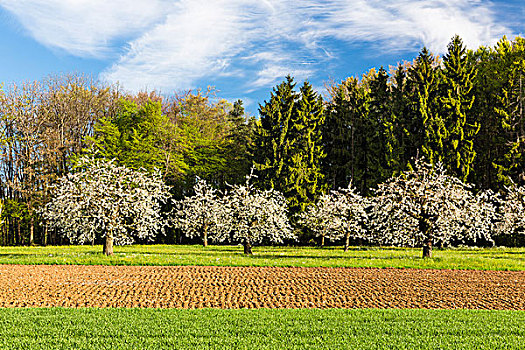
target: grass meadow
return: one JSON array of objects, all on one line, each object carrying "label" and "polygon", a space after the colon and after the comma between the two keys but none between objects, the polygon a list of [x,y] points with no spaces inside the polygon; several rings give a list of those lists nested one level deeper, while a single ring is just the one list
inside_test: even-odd
[{"label": "grass meadow", "polygon": [[448,310],[384,310],[376,309],[354,310],[328,309],[270,310],[266,309],[250,310],[225,310],[203,309],[199,310],[119,309],[60,309],[0,309],[0,348],[5,349],[187,349],[400,349],[522,349],[525,342],[525,313],[514,311]]},{"label": "grass meadow", "polygon": [[421,249],[415,248],[371,247],[353,247],[346,253],[339,247],[255,247],[253,256],[245,256],[241,246],[211,246],[204,248],[198,245],[136,245],[115,247],[115,255],[108,257],[102,255],[102,246],[59,246],[37,247],[0,247],[0,264],[67,264],[90,265],[168,265],[229,266],[338,267],[412,268],[435,269],[511,270],[518,271],[525,270],[525,248],[464,248],[434,249],[433,258],[424,260],[421,256]]}]

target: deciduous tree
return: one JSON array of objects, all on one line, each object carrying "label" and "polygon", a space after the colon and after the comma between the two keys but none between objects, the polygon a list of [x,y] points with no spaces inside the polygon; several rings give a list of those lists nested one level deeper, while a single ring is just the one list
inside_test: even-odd
[{"label": "deciduous tree", "polygon": [[361,196],[350,185],[348,188],[340,189],[336,191],[331,191],[330,194],[323,195],[317,203],[309,207],[305,212],[301,214],[301,223],[315,232],[318,236],[327,237],[333,240],[345,238],[344,249],[346,253],[349,248],[349,242],[350,238],[364,240],[368,240],[368,215],[366,210],[369,205],[369,201]]},{"label": "deciduous tree", "polygon": [[414,169],[380,184],[377,190],[372,220],[377,242],[387,244],[406,246],[423,246],[423,257],[432,257],[432,247],[436,244],[447,245],[452,241],[470,240],[475,241],[479,238],[491,241],[490,232],[493,219],[489,214],[495,212],[489,203],[481,200],[485,197],[475,197],[471,192],[469,186],[458,179],[446,174],[442,164],[438,163],[433,167],[421,160],[417,160]]},{"label": "deciduous tree", "polygon": [[501,214],[501,219],[498,224],[497,231],[498,235],[503,235],[511,237],[525,234],[525,186],[521,186],[511,183],[511,185],[507,187],[507,192],[505,197],[501,202],[500,212]]},{"label": "deciduous tree", "polygon": [[194,196],[188,196],[176,202],[173,214],[174,227],[181,229],[187,237],[192,238],[201,236],[204,248],[208,246],[208,239],[215,241],[224,241],[229,233],[228,220],[227,214],[221,199],[217,194],[217,190],[215,189],[204,180],[198,178],[196,183],[193,188]]},{"label": "deciduous tree", "polygon": [[76,172],[65,175],[53,186],[53,197],[43,210],[42,214],[52,227],[56,228],[72,242],[82,244],[88,242],[93,242],[98,238],[104,238],[103,252],[107,255],[113,255],[113,244],[121,245],[133,243],[135,239],[151,239],[164,230],[167,221],[161,217],[160,205],[168,199],[168,189],[164,183],[159,172],[147,173],[116,165],[116,162],[102,159],[95,159],[83,156],[78,158]]},{"label": "deciduous tree", "polygon": [[287,214],[288,212],[286,200],[282,194],[277,191],[272,189],[266,190],[258,190],[251,182],[252,176],[248,176],[245,184],[233,185],[230,189],[224,196],[223,200],[232,233],[230,240],[240,242],[244,245],[244,254],[252,254],[252,245],[258,243],[265,241],[273,243],[282,243],[286,239],[292,240],[296,238],[289,223]]}]

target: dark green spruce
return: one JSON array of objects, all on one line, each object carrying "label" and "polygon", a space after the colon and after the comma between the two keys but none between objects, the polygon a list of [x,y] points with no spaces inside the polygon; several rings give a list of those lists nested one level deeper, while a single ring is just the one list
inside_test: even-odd
[{"label": "dark green spruce", "polygon": [[264,188],[271,188],[281,191],[288,201],[291,214],[303,211],[306,206],[316,200],[323,191],[324,182],[321,170],[321,161],[324,155],[321,142],[322,137],[321,130],[324,120],[323,105],[321,97],[314,91],[309,83],[305,82],[298,93],[294,91],[295,84],[292,77],[288,76],[285,81],[274,88],[269,101],[260,106],[259,112],[261,117],[256,132],[254,142],[254,164],[257,170],[259,184]]}]

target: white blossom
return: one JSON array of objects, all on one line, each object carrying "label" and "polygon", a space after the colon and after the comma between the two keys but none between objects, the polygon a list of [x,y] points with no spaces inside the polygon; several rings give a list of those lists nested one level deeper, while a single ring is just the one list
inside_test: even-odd
[{"label": "white blossom", "polygon": [[368,234],[367,228],[368,216],[366,209],[369,205],[369,201],[360,195],[350,186],[345,189],[340,189],[336,191],[332,191],[328,194],[321,196],[319,200],[315,205],[311,206],[303,213],[300,216],[299,222],[313,231],[318,236],[323,236],[335,240],[345,237],[345,250],[347,252],[350,238],[368,240]]},{"label": "white blossom", "polygon": [[330,222],[333,220],[333,197],[328,194],[323,194],[315,204],[308,206],[304,212],[300,214],[298,223],[309,229],[314,233],[316,237],[325,237],[332,238],[329,229]]},{"label": "white blossom", "polygon": [[203,180],[198,178],[194,188],[194,195],[175,202],[175,207],[173,213],[173,226],[182,230],[186,236],[190,238],[197,237],[202,237],[204,246],[207,246],[209,237],[212,241],[221,242],[228,238],[228,223],[227,214],[221,199],[217,194],[217,190]]},{"label": "white blossom", "polygon": [[455,177],[446,175],[442,165],[438,163],[433,167],[421,160],[416,162],[415,168],[378,186],[372,218],[376,242],[384,244],[403,246],[424,246],[424,256],[430,256],[432,247],[437,244],[447,246],[453,241],[460,242],[467,239],[475,241],[481,237],[490,241],[490,234],[493,227],[495,208],[487,198],[491,196],[491,192],[484,192],[477,196],[473,195],[470,187]]},{"label": "white blossom", "polygon": [[250,182],[252,176],[250,174],[245,184],[231,186],[230,190],[223,196],[223,203],[228,215],[231,234],[230,239],[244,244],[246,254],[251,254],[251,244],[262,243],[265,239],[273,243],[283,243],[283,239],[296,239],[287,217],[287,206],[285,198],[280,192],[273,190],[262,191],[254,187]]},{"label": "white blossom", "polygon": [[514,182],[511,186],[507,187],[507,193],[505,199],[501,201],[501,219],[496,230],[498,234],[511,235],[521,234],[525,233],[525,186],[517,186]]},{"label": "white blossom", "polygon": [[140,171],[135,171],[122,166],[117,166],[114,162],[86,157],[81,157],[77,164],[77,171],[61,177],[54,186],[52,200],[43,208],[42,215],[49,223],[51,228],[56,228],[73,243],[83,244],[87,242],[93,242],[99,237],[105,238],[106,244],[110,244],[111,251],[105,252],[112,255],[112,246],[113,242],[118,245],[131,244],[137,239],[152,239],[158,232],[163,232],[166,222],[161,216],[161,204],[166,202],[169,195],[168,188],[164,183],[159,172],[150,174]]}]

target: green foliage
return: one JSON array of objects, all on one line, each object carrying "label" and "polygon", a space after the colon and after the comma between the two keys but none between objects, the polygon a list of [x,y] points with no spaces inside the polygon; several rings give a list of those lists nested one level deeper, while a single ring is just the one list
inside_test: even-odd
[{"label": "green foliage", "polygon": [[331,246],[322,248],[312,247],[280,247],[258,246],[253,248],[253,255],[249,256],[244,254],[241,246],[209,246],[205,248],[200,245],[147,245],[117,246],[114,250],[115,255],[107,257],[101,253],[101,246],[89,246],[10,247],[0,247],[0,264],[51,264],[84,265],[134,265],[177,266],[181,265],[198,266],[226,266],[339,267],[411,268],[436,269],[493,270],[504,270],[525,271],[525,262],[521,257],[525,252],[525,248],[464,248],[434,249],[432,259],[422,259],[420,248],[365,247],[350,247],[348,252],[344,253],[340,246]]},{"label": "green foliage", "polygon": [[440,113],[437,105],[438,99],[438,90],[440,73],[436,65],[435,59],[426,48],[423,48],[412,67],[408,71],[408,76],[410,89],[408,95],[409,102],[411,107],[412,116],[417,124],[417,127],[410,130],[410,137],[417,150],[421,150],[420,156],[425,156],[428,162],[432,164],[444,161],[444,141],[448,134],[445,123]]},{"label": "green foliage", "polygon": [[187,168],[183,181],[177,185],[179,195],[190,192],[196,177],[204,179],[220,189],[224,189],[227,183],[238,183],[243,182],[251,167],[251,161],[249,151],[249,147],[252,141],[255,125],[255,119],[246,117],[241,101],[237,101],[233,106],[223,99],[213,104],[207,94],[198,93],[194,94],[189,94],[176,101],[176,107],[172,118],[180,131],[181,137],[180,151]]},{"label": "green foliage", "polygon": [[291,128],[290,124],[293,116],[297,94],[293,91],[295,84],[289,75],[286,80],[274,88],[269,101],[260,106],[259,111],[260,117],[260,121],[257,126],[254,143],[254,164],[258,171],[258,182],[261,187],[266,188],[273,188],[279,191],[283,192],[286,176],[285,162],[289,162],[289,156],[291,145]]},{"label": "green foliage", "polygon": [[132,101],[120,99],[118,111],[113,118],[101,118],[95,126],[95,136],[87,138],[90,145],[89,151],[98,156],[108,159],[116,159],[119,164],[135,170],[142,169],[149,171],[160,169],[164,177],[173,181],[186,172],[188,168],[182,157],[180,150],[181,137],[179,129],[170,121],[169,117],[161,112],[161,103],[149,100],[141,106]]},{"label": "green foliage", "polygon": [[0,221],[0,226],[8,232],[10,231],[14,232],[14,234],[10,241],[8,237],[1,237],[0,242],[4,245],[17,244],[21,245],[22,244],[28,243],[29,239],[28,234],[28,228],[33,214],[29,212],[27,204],[24,202],[11,199],[7,199],[1,202]]},{"label": "green foliage", "polygon": [[161,170],[164,178],[174,189],[174,193],[179,196],[190,190],[196,177],[201,177],[224,189],[225,182],[236,183],[243,181],[251,166],[248,148],[251,142],[256,120],[246,118],[241,101],[237,101],[233,107],[224,100],[211,104],[208,95],[200,93],[194,94],[190,93],[176,100],[170,108],[156,99],[149,97],[144,101],[120,100],[117,113],[112,117],[104,117],[98,120],[94,127],[95,133],[93,137],[88,137],[89,151],[100,157],[117,160],[120,164],[135,170],[141,168],[151,171],[156,168]]},{"label": "green foliage", "polygon": [[333,189],[346,188],[351,179],[354,186],[363,194],[369,194],[370,189],[385,179],[386,174],[385,163],[385,155],[386,139],[385,124],[390,113],[390,103],[388,98],[389,88],[387,84],[388,76],[382,68],[379,73],[372,71],[360,81],[355,78],[349,78],[334,88],[334,95],[327,109],[326,120],[323,130],[323,139],[327,156],[323,167],[329,182]]},{"label": "green foliage", "polygon": [[400,65],[395,69],[390,86],[391,90],[390,96],[391,104],[390,114],[384,112],[384,118],[383,122],[385,142],[385,157],[386,163],[385,167],[390,176],[398,176],[402,170],[404,170],[411,159],[417,156],[417,147],[411,143],[411,136],[413,133],[414,122],[409,111],[409,104],[406,90],[407,88],[407,72],[404,66]]},{"label": "green foliage", "polygon": [[256,119],[253,117],[248,117],[245,113],[242,100],[237,100],[228,114],[228,121],[231,125],[231,130],[229,134],[226,138],[226,145],[224,150],[224,154],[226,159],[226,166],[223,173],[223,178],[225,183],[234,184],[245,182],[245,177],[250,171],[252,165],[250,151],[253,146],[253,140],[256,128]]},{"label": "green foliage", "polygon": [[340,84],[335,90],[332,100],[328,105],[326,109],[326,118],[322,130],[322,136],[324,148],[326,155],[322,163],[323,169],[327,182],[332,189],[345,188],[351,180],[352,176],[352,166],[353,152],[354,148],[352,142],[347,142],[352,139],[352,128],[348,127],[352,120],[346,96],[346,89],[344,84]]},{"label": "green foliage", "polygon": [[500,93],[496,95],[499,103],[493,108],[496,114],[500,119],[502,132],[506,135],[505,153],[503,159],[499,159],[494,162],[494,166],[497,170],[497,174],[498,180],[509,186],[512,179],[521,183],[525,182],[525,170],[524,172],[525,159],[524,155],[525,149],[525,77],[525,39],[519,38],[513,43],[509,43],[505,38],[499,42],[496,50],[500,56],[503,66],[500,72],[500,76],[503,80]]},{"label": "green foliage", "polygon": [[2,244],[20,244],[34,240],[46,244],[54,236],[35,211],[51,198],[50,186],[59,176],[66,175],[83,149],[99,157],[113,159],[132,169],[161,170],[164,180],[172,187],[174,198],[190,193],[197,176],[224,190],[227,183],[241,183],[255,164],[260,187],[278,189],[287,197],[291,215],[301,212],[328,189],[346,188],[350,181],[364,195],[386,179],[412,168],[412,159],[426,158],[430,163],[443,162],[449,173],[480,188],[502,192],[510,183],[525,184],[525,39],[520,37],[510,40],[504,37],[493,47],[480,47],[475,51],[467,50],[460,37],[454,36],[441,62],[424,47],[414,61],[401,64],[389,74],[385,69],[372,70],[361,78],[351,77],[330,88],[331,99],[326,104],[307,81],[297,92],[293,78],[289,77],[273,89],[269,99],[260,105],[260,119],[247,116],[240,100],[232,104],[202,92],[166,97],[145,93],[125,96],[113,87],[102,86],[81,77],[72,76],[0,88],[0,156],[2,164],[0,199],[5,202]]},{"label": "green foliage", "polygon": [[476,187],[501,191],[512,180],[520,184],[525,182],[525,71],[525,39],[519,37],[511,41],[504,38],[493,48],[480,47],[476,52],[467,50],[460,37],[454,36],[448,46],[448,50],[441,61],[424,48],[415,60],[398,65],[390,77],[382,67],[377,73],[373,70],[361,79],[349,78],[329,90],[332,98],[326,109],[326,119],[323,129],[323,143],[326,157],[323,163],[323,172],[331,188],[345,187],[351,179],[356,187],[364,194],[369,194],[369,188],[391,176],[399,174],[413,167],[412,160],[424,157],[432,164],[442,162],[449,173],[465,181],[472,181]]},{"label": "green foliage", "polygon": [[50,309],[0,309],[0,347],[7,349],[145,349],[339,349],[347,348],[370,349],[521,349],[525,340],[525,332],[522,326],[525,319],[525,313],[517,311],[455,310],[376,310],[308,309],[288,310],[284,309],[230,310],[204,309],[200,310],[154,309],[69,309],[54,308]]},{"label": "green foliage", "polygon": [[274,88],[269,101],[260,106],[259,112],[261,117],[255,135],[253,153],[254,164],[258,172],[258,182],[261,187],[275,189],[283,193],[287,199],[291,214],[303,211],[307,205],[315,201],[324,190],[321,162],[324,156],[321,141],[321,128],[324,122],[323,106],[321,97],[313,91],[311,85],[306,81],[297,94],[294,90],[295,84],[292,77],[288,76],[284,82]]},{"label": "green foliage", "polygon": [[180,129],[184,143],[182,150],[185,163],[188,168],[186,179],[189,186],[193,186],[193,182],[196,176],[203,178],[211,182],[218,177],[220,177],[222,172],[226,167],[226,161],[224,157],[223,150],[226,145],[226,137],[231,127],[228,122],[227,103],[223,99],[216,104],[211,104],[207,96],[199,93],[189,95],[179,102],[179,110],[175,117],[177,121],[177,125]]},{"label": "green foliage", "polygon": [[523,171],[525,163],[523,155],[525,144],[524,120],[525,78],[525,39],[518,37],[512,42],[505,37],[493,48],[481,47],[471,55],[477,66],[479,71],[474,82],[475,98],[473,109],[481,129],[475,140],[474,146],[477,156],[475,167],[474,181],[483,187],[501,190],[504,185],[510,185],[511,180],[521,184],[525,180]]},{"label": "green foliage", "polygon": [[321,171],[321,161],[325,156],[322,145],[322,136],[320,130],[324,122],[324,112],[322,98],[314,91],[309,83],[306,81],[300,89],[300,97],[296,102],[292,131],[292,144],[293,146],[289,168],[289,175],[287,179],[287,190],[285,194],[289,199],[289,205],[291,212],[301,212],[305,210],[306,206],[314,202],[325,191],[324,180],[324,176]]},{"label": "green foliage", "polygon": [[446,137],[446,144],[444,144],[444,161],[449,173],[465,181],[470,174],[476,153],[474,149],[474,138],[480,129],[480,125],[474,118],[471,111],[475,97],[473,93],[473,82],[477,73],[475,66],[470,61],[462,41],[459,36],[455,36],[449,45],[448,50],[443,59],[444,66],[441,87],[442,91],[440,104],[445,121]]}]

